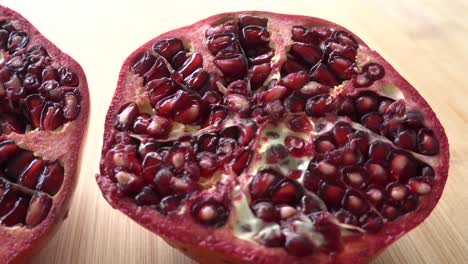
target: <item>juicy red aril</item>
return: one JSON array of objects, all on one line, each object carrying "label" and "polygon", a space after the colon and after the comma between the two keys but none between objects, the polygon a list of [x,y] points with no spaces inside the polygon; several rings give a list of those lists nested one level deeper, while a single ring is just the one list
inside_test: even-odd
[{"label": "juicy red aril", "polygon": [[370,79],[375,81],[380,79],[384,77],[385,72],[384,68],[380,65],[376,63],[367,63],[363,68],[363,72],[366,72],[366,76]]},{"label": "juicy red aril", "polygon": [[318,62],[321,57],[321,53],[318,49],[311,45],[302,43],[293,43],[290,50],[291,53],[296,56],[303,59],[305,63],[309,64],[310,65],[314,65]]},{"label": "juicy red aril", "polygon": [[278,204],[292,204],[296,203],[299,196],[298,188],[293,182],[285,181],[276,186],[274,190],[273,189],[271,195],[273,203]]},{"label": "juicy red aril", "polygon": [[328,70],[327,66],[321,63],[318,63],[317,65],[312,68],[310,73],[311,79],[311,80],[316,81],[325,85],[332,87],[337,85],[338,83],[335,76]]},{"label": "juicy red aril", "polygon": [[293,136],[287,136],[284,143],[288,151],[294,156],[299,156],[299,157],[307,154],[308,150],[309,147],[308,147],[303,139]]},{"label": "juicy red aril", "polygon": [[332,98],[328,95],[318,95],[308,100],[306,106],[305,110],[308,115],[314,117],[319,117],[323,116],[331,110],[331,108]]},{"label": "juicy red aril", "polygon": [[312,254],[314,249],[313,245],[309,240],[307,237],[300,235],[292,235],[286,237],[285,248],[288,253],[294,256],[301,257],[303,257]]},{"label": "juicy red aril", "polygon": [[420,154],[421,153],[425,155],[435,155],[439,153],[439,143],[435,137],[434,133],[430,130],[426,128],[422,128],[418,133],[417,138],[417,143]]},{"label": "juicy red aril", "polygon": [[208,226],[217,227],[223,226],[226,222],[229,215],[229,209],[224,206],[223,204],[217,201],[209,200],[203,201],[195,204],[192,208],[192,214],[194,218],[201,224]]},{"label": "juicy red aril", "polygon": [[274,222],[278,220],[279,218],[279,213],[274,205],[270,202],[266,202],[262,201],[264,202],[260,202],[253,204],[252,209],[256,216],[266,222]]},{"label": "juicy red aril", "polygon": [[168,39],[166,39],[158,42],[153,45],[153,50],[165,58],[169,61],[170,61],[175,54],[184,49],[184,47],[182,41],[178,39],[172,38]]},{"label": "juicy red aril", "polygon": [[308,121],[307,117],[303,116],[298,116],[293,118],[288,122],[288,124],[289,128],[294,131],[297,132],[308,132],[312,130],[312,126],[310,122]]}]

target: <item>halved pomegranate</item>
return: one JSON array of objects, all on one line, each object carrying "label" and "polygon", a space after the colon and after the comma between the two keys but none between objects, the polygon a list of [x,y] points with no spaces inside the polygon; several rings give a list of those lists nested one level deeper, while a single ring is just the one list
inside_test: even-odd
[{"label": "halved pomegranate", "polygon": [[189,256],[202,263],[360,263],[369,261],[390,244],[423,221],[439,200],[447,177],[449,153],[446,135],[435,114],[419,93],[380,56],[356,36],[341,26],[317,18],[260,12],[240,12],[216,15],[189,26],[166,33],[152,40],[131,54],[123,65],[115,95],[107,115],[98,184],[109,203]]},{"label": "halved pomegranate", "polygon": [[43,36],[21,15],[5,7],[0,6],[0,236],[2,241],[0,245],[0,263],[22,263],[45,245],[67,215],[70,199],[73,192],[78,174],[81,144],[86,128],[89,109],[89,97],[86,78],[79,64],[60,50]]}]

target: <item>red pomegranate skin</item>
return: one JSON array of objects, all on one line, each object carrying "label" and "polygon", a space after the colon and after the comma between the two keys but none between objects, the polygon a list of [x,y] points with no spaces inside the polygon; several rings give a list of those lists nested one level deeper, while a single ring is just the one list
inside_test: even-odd
[{"label": "red pomegranate skin", "polygon": [[[0,223],[0,263],[28,263],[31,257],[44,247],[67,217],[71,200],[77,181],[80,169],[79,165],[81,159],[80,154],[84,137],[87,129],[89,108],[89,95],[86,77],[84,72],[78,63],[48,40],[25,18],[9,8],[0,6],[0,21],[11,21],[17,32],[25,32],[30,40],[24,48],[26,50],[37,45],[43,46],[52,60],[52,67],[56,68],[60,66],[67,67],[73,78],[77,77],[79,82],[72,85],[74,90],[79,96],[79,113],[71,118],[72,120],[64,122],[64,125],[54,129],[47,129],[47,124],[40,128],[30,129],[23,133],[1,133],[0,138],[1,142],[12,140],[20,149],[29,153],[33,153],[36,158],[46,162],[58,163],[63,169],[63,182],[51,187],[55,190],[50,194],[45,195],[51,199],[51,206],[45,218],[33,225],[17,224],[13,226],[6,226],[5,223]],[[46,193],[30,189],[30,191],[39,194]],[[25,53],[22,51],[18,51],[10,56],[17,54]],[[1,62],[2,68],[6,62]],[[27,117],[21,116],[24,121]],[[41,121],[44,125],[46,121]],[[2,164],[0,169],[4,169]]]},{"label": "red pomegranate skin", "polygon": [[[382,228],[375,232],[364,232],[357,236],[342,237],[340,250],[330,253],[322,248],[315,248],[305,256],[297,256],[290,254],[282,247],[267,247],[253,241],[239,239],[232,231],[236,214],[235,210],[231,209],[230,215],[225,225],[215,228],[199,224],[191,214],[189,209],[178,213],[164,215],[150,206],[140,206],[105,172],[109,165],[104,158],[114,144],[116,130],[114,126],[116,118],[125,104],[136,101],[135,91],[142,86],[136,74],[132,73],[131,68],[145,50],[151,50],[153,44],[164,39],[177,38],[190,43],[192,47],[203,55],[203,68],[210,73],[222,77],[223,75],[212,61],[214,57],[207,48],[205,34],[208,28],[232,20],[236,21],[240,15],[246,14],[267,18],[270,37],[278,57],[272,64],[272,72],[279,72],[281,66],[286,60],[286,54],[291,44],[291,27],[296,26],[303,26],[308,29],[318,25],[348,32],[349,30],[332,22],[313,17],[280,14],[260,11],[244,11],[218,14],[195,23],[163,34],[151,40],[136,50],[127,58],[122,67],[114,96],[106,116],[101,165],[101,174],[96,175],[96,179],[105,199],[114,207],[144,227],[161,237],[172,246],[180,250],[184,254],[201,263],[254,263],[258,264],[279,263],[368,263],[387,247],[426,219],[440,198],[448,175],[449,153],[448,141],[442,125],[428,104],[415,88],[375,51],[371,49],[356,35],[350,33],[359,46],[358,58],[356,62],[361,69],[368,61],[380,64],[385,70],[385,77],[381,80],[377,78],[370,87],[382,85],[384,80],[398,87],[407,105],[413,107],[422,113],[425,123],[433,132],[433,138],[437,139],[439,150],[437,154],[429,157],[434,174],[429,193],[419,197],[419,202],[416,208],[409,213],[401,215],[394,221],[386,220]],[[244,192],[248,187],[243,181],[253,178],[240,176],[239,180],[233,179],[212,192],[232,194],[232,188],[239,184]],[[352,83],[357,74],[343,80],[340,91],[333,95],[347,97],[354,92],[365,91],[355,88]],[[258,144],[260,133],[265,127],[263,122],[257,132],[252,144]],[[195,194],[184,201],[189,204],[200,197]],[[336,122],[336,117],[326,117],[331,122]],[[260,160],[261,156],[254,154],[253,160]],[[231,200],[240,199],[234,196]],[[204,192],[208,196],[212,194]]]}]

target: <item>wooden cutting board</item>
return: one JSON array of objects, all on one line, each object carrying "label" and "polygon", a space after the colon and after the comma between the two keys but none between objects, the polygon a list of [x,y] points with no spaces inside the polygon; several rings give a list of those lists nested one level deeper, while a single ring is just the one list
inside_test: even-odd
[{"label": "wooden cutting board", "polygon": [[193,262],[107,204],[98,190],[94,177],[98,170],[104,116],[114,91],[121,64],[129,53],[150,39],[168,30],[189,24],[215,13],[238,10],[261,10],[317,16],[336,22],[352,30],[379,52],[420,91],[437,113],[447,131],[451,146],[450,176],[441,201],[430,217],[421,225],[382,253],[375,263],[468,263],[468,139],[468,85],[464,83],[464,78],[468,78],[468,2],[464,0],[439,1],[435,0],[419,1],[296,1],[292,0],[284,1],[251,0],[223,1],[198,0],[194,1],[151,1],[139,0],[125,1],[85,0],[75,1],[49,0],[2,0],[1,3],[21,13],[40,29],[42,33],[81,63],[87,75],[92,98],[92,109],[86,148],[84,152],[80,179],[69,217],[57,235],[34,261],[34,263],[103,263],[121,264],[136,263],[188,264]]}]

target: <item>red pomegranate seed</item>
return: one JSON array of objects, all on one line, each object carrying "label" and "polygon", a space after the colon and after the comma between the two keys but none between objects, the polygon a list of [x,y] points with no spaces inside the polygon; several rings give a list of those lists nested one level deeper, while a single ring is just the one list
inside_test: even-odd
[{"label": "red pomegranate seed", "polygon": [[363,70],[369,78],[370,79],[374,81],[383,78],[384,74],[385,74],[385,70],[380,64],[374,63],[369,63],[365,65],[364,64]]},{"label": "red pomegranate seed", "polygon": [[44,167],[44,162],[40,159],[35,158],[37,159],[32,160],[30,164],[21,172],[18,178],[18,182],[22,184],[22,185],[31,189],[35,188],[38,181],[39,177],[43,171]]},{"label": "red pomegranate seed", "polygon": [[375,112],[377,109],[379,103],[378,100],[377,96],[373,93],[362,93],[355,101],[356,111],[362,115],[364,115],[371,112]]},{"label": "red pomegranate seed", "polygon": [[328,68],[334,73],[342,79],[350,79],[355,73],[353,69],[354,65],[354,62],[344,57],[338,56],[333,56],[329,58],[328,63]]},{"label": "red pomegranate seed", "polygon": [[[51,66],[46,66],[42,72],[42,78],[43,82],[50,80],[58,81],[59,79],[59,74],[57,70]],[[134,73],[138,73],[136,72],[135,72]],[[131,71],[133,72],[133,70]]]},{"label": "red pomegranate seed", "polygon": [[37,184],[36,189],[47,193],[51,195],[55,195],[60,189],[63,183],[64,179],[64,168],[57,162],[50,162],[52,163],[46,164],[45,168],[40,177]]},{"label": "red pomegranate seed", "polygon": [[261,98],[262,101],[265,102],[271,102],[275,100],[283,98],[287,93],[288,92],[286,87],[279,85],[275,85],[270,89],[262,93]]},{"label": "red pomegranate seed", "polygon": [[370,162],[366,164],[366,168],[368,175],[368,181],[371,183],[379,185],[384,185],[388,183],[389,178],[387,170],[383,165],[376,163]]},{"label": "red pomegranate seed", "polygon": [[25,224],[32,227],[36,226],[42,222],[46,218],[49,213],[50,209],[52,206],[52,199],[43,193],[35,192],[30,201],[25,219]]},{"label": "red pomegranate seed", "polygon": [[202,67],[203,65],[203,59],[202,55],[198,52],[194,52],[184,63],[180,68],[180,70],[178,71],[184,78],[188,76],[192,73],[197,69]]},{"label": "red pomegranate seed", "polygon": [[366,193],[367,196],[369,201],[373,204],[377,206],[380,205],[384,198],[384,194],[382,190],[376,187],[370,187]]},{"label": "red pomegranate seed", "polygon": [[311,168],[313,169],[310,169],[304,173],[303,182],[304,187],[311,191],[316,192],[318,191],[320,186],[321,180],[321,176],[317,169],[315,168]]},{"label": "red pomegranate seed", "polygon": [[399,217],[401,213],[399,209],[394,206],[390,205],[391,204],[387,204],[382,207],[381,212],[382,216],[390,220],[394,220]]},{"label": "red pomegranate seed", "polygon": [[246,46],[249,47],[259,46],[263,46],[268,44],[270,40],[270,34],[265,28],[261,26],[260,26],[251,25],[247,26],[242,29],[240,38],[242,43]]},{"label": "red pomegranate seed", "polygon": [[34,159],[34,154],[33,156],[32,152],[22,150],[17,156],[16,156],[12,159],[10,158],[9,162],[6,167],[5,171],[5,175],[9,177],[12,180],[16,182],[19,178],[20,175],[22,171],[28,167]]},{"label": "red pomegranate seed", "polygon": [[285,139],[284,144],[291,155],[298,157],[304,156],[308,154],[309,150],[309,147],[303,139],[295,136],[287,136]]},{"label": "red pomegranate seed", "polygon": [[203,201],[196,204],[192,207],[192,214],[195,220],[201,224],[214,227],[218,227],[223,226],[226,222],[229,216],[229,210],[224,205],[217,201],[211,200],[206,200],[208,201]]},{"label": "red pomegranate seed", "polygon": [[292,205],[294,204],[298,201],[299,193],[299,188],[292,182],[288,181],[284,181],[276,186],[272,191],[272,202],[275,204],[288,204]]},{"label": "red pomegranate seed", "polygon": [[291,73],[287,75],[280,80],[280,84],[291,90],[296,90],[300,89],[309,81],[310,77],[306,71],[299,71],[297,72]]},{"label": "red pomegranate seed", "polygon": [[215,58],[214,63],[225,76],[230,78],[234,80],[241,79],[244,77],[247,72],[247,62],[246,58],[242,55],[231,55],[233,56],[223,57],[219,57]]},{"label": "red pomegranate seed", "polygon": [[76,93],[74,92],[68,92],[63,95],[63,106],[64,104],[63,111],[63,115],[65,119],[70,120],[75,120],[78,115],[80,111],[80,108],[79,99]]},{"label": "red pomegranate seed", "polygon": [[344,182],[351,186],[355,188],[360,188],[364,186],[365,185],[365,181],[368,177],[366,172],[363,168],[355,166],[351,167],[346,167],[342,169],[342,173]]},{"label": "red pomegranate seed", "polygon": [[376,141],[370,145],[368,157],[374,161],[381,163],[386,161],[388,156],[389,155],[391,150],[391,146],[388,144],[380,141]]},{"label": "red pomegranate seed", "polygon": [[251,67],[249,71],[248,76],[253,87],[257,87],[263,84],[270,74],[271,70],[271,66],[270,63],[265,63],[263,64],[255,65]]},{"label": "red pomegranate seed", "polygon": [[284,103],[286,110],[287,110],[293,113],[303,112],[305,109],[306,102],[305,98],[302,98],[294,94],[292,94],[286,98],[284,102]]},{"label": "red pomegranate seed", "polygon": [[268,148],[265,154],[266,158],[266,162],[270,164],[275,164],[280,163],[288,157],[288,151],[284,145],[280,144],[275,144]]},{"label": "red pomegranate seed", "polygon": [[353,79],[353,83],[354,87],[359,88],[363,88],[371,86],[373,83],[373,81],[369,79],[367,75],[365,74],[358,74],[360,75],[356,75]]},{"label": "red pomegranate seed", "polygon": [[66,86],[77,87],[79,84],[79,80],[77,75],[70,69],[66,67],[61,67],[58,69],[59,75],[60,83],[62,86]]},{"label": "red pomegranate seed", "polygon": [[296,132],[309,132],[312,130],[312,126],[310,122],[307,118],[306,116],[301,115],[299,116],[293,117],[288,123],[288,127],[292,130]]},{"label": "red pomegranate seed", "polygon": [[333,185],[325,184],[324,182],[321,187],[319,193],[319,195],[327,205],[333,208],[336,208],[340,206],[342,200],[344,195],[344,191],[343,188]]},{"label": "red pomegranate seed", "polygon": [[263,170],[263,171],[256,172],[258,173],[252,178],[252,180],[250,184],[250,193],[253,199],[256,199],[263,198],[267,197],[271,188],[278,182],[279,178],[275,172],[271,170]]},{"label": "red pomegranate seed", "polygon": [[392,100],[387,99],[383,99],[380,103],[379,107],[378,108],[378,113],[382,115],[385,114],[385,113],[388,108],[393,102]]},{"label": "red pomegranate seed", "polygon": [[431,192],[432,188],[428,180],[420,179],[410,179],[408,183],[408,185],[412,192],[413,192],[420,195],[425,195]]},{"label": "red pomegranate seed", "polygon": [[358,193],[354,191],[348,191],[345,196],[343,200],[343,206],[348,210],[354,214],[359,216],[363,214],[368,211],[369,207],[366,200]]},{"label": "red pomegranate seed", "polygon": [[241,115],[241,116],[248,115],[251,111],[251,104],[250,100],[248,100],[246,96],[237,94],[230,94],[226,96],[227,105],[231,113],[237,113]]},{"label": "red pomegranate seed", "polygon": [[0,132],[3,134],[17,133],[24,134],[26,130],[26,126],[20,116],[12,114],[4,114],[0,116]]},{"label": "red pomegranate seed", "polygon": [[303,60],[308,64],[310,65],[314,65],[319,61],[322,56],[321,52],[315,47],[309,44],[308,44],[297,42],[293,43],[290,49],[290,53],[299,58]]},{"label": "red pomegranate seed", "polygon": [[333,132],[334,140],[338,146],[342,146],[346,144],[348,141],[348,137],[353,131],[352,127],[347,123],[343,122],[338,122],[334,125]]},{"label": "red pomegranate seed", "polygon": [[239,18],[239,23],[241,27],[249,26],[250,25],[254,25],[264,27],[268,26],[267,25],[268,20],[267,18],[251,15],[240,15]]},{"label": "red pomegranate seed", "polygon": [[207,29],[206,34],[207,37],[212,36],[216,34],[229,33],[233,33],[237,35],[238,33],[238,25],[236,21],[228,21],[224,23],[214,26],[211,27]]},{"label": "red pomegranate seed", "polygon": [[127,130],[129,130],[132,126],[139,112],[137,105],[134,103],[130,103],[121,107],[121,109],[115,120],[114,125],[115,128],[122,131]]},{"label": "red pomegranate seed", "polygon": [[15,143],[14,141],[10,140],[5,140],[7,141],[0,142],[0,164],[4,163],[5,162],[12,157],[16,155],[15,154],[19,152],[20,149],[19,148]]},{"label": "red pomegranate seed", "polygon": [[321,95],[318,95],[314,97],[309,99],[307,102],[305,110],[308,115],[314,117],[320,117],[331,111],[332,103],[333,98],[328,95],[329,94],[325,94]]},{"label": "red pomegranate seed", "polygon": [[208,177],[212,176],[212,173],[216,170],[218,165],[217,162],[216,156],[212,153],[208,152],[202,152],[197,155],[197,158],[199,162],[200,172],[202,177]]},{"label": "red pomegranate seed", "polygon": [[319,63],[313,67],[310,72],[311,80],[318,82],[331,87],[338,85],[338,83],[335,77],[328,69],[326,65],[322,63]]},{"label": "red pomegranate seed", "polygon": [[402,206],[402,210],[406,213],[416,210],[419,204],[419,200],[418,196],[414,195],[409,195],[405,201],[403,201]]},{"label": "red pomegranate seed", "polygon": [[416,171],[416,165],[414,160],[410,154],[402,151],[395,150],[391,153],[389,162],[390,164],[390,173],[394,179],[403,182],[412,177],[417,176]]},{"label": "red pomegranate seed", "polygon": [[402,131],[395,137],[394,142],[397,146],[410,150],[411,150],[415,149],[416,145],[416,133],[415,131],[410,129],[407,129]]},{"label": "red pomegranate seed", "polygon": [[434,133],[429,129],[425,128],[423,128],[419,130],[417,137],[417,143],[418,149],[421,154],[433,156],[433,155],[437,155],[439,152],[439,143],[435,137]]},{"label": "red pomegranate seed", "polygon": [[376,112],[370,112],[362,117],[361,120],[361,124],[368,128],[374,132],[378,133],[381,125],[383,121],[383,117]]},{"label": "red pomegranate seed", "polygon": [[324,154],[332,151],[336,149],[336,147],[332,140],[329,136],[323,135],[314,139],[314,147],[317,153],[319,153]]},{"label": "red pomegranate seed", "polygon": [[21,198],[18,198],[13,207],[9,212],[0,218],[0,222],[5,225],[8,226],[12,226],[23,223],[25,222],[25,218],[27,213],[28,206],[28,202],[25,198],[19,197]]},{"label": "red pomegranate seed", "polygon": [[162,213],[167,214],[175,212],[179,207],[180,203],[180,198],[176,196],[170,195],[172,196],[167,196],[162,199],[159,204],[159,208]]},{"label": "red pomegranate seed", "polygon": [[0,198],[0,218],[2,217],[12,210],[18,198],[18,197],[17,193],[11,188],[12,187],[7,185],[5,190]]},{"label": "red pomegranate seed", "polygon": [[188,87],[196,91],[199,91],[205,85],[209,78],[209,73],[206,71],[202,69],[197,69],[199,70],[195,70],[192,74],[185,78],[184,82],[187,83]]},{"label": "red pomegranate seed", "polygon": [[286,74],[287,74],[300,71],[307,71],[306,67],[303,66],[295,60],[291,58],[288,58],[283,64],[281,70]]},{"label": "red pomegranate seed", "polygon": [[237,40],[235,34],[231,33],[226,33],[222,34],[218,34],[211,36],[207,38],[207,44],[209,51],[215,55],[220,51],[229,46],[237,42]]},{"label": "red pomegranate seed", "polygon": [[147,83],[151,81],[152,80],[158,79],[171,76],[166,64],[165,60],[162,57],[158,56],[155,61],[152,67],[145,73],[143,75],[146,79],[145,78],[145,83]]},{"label": "red pomegranate seed", "polygon": [[153,46],[153,50],[157,53],[164,57],[166,60],[171,61],[173,56],[184,49],[184,47],[182,41],[178,39],[174,38],[168,38],[170,39],[166,39],[156,42]]},{"label": "red pomegranate seed", "polygon": [[254,57],[250,57],[248,58],[249,62],[253,65],[257,65],[267,63],[269,63],[274,56],[274,51],[272,50],[267,51],[267,52]]},{"label": "red pomegranate seed", "polygon": [[391,184],[388,186],[387,187],[388,197],[395,202],[398,202],[404,200],[408,195],[409,191],[407,187],[401,184],[397,183],[395,184]]},{"label": "red pomegranate seed", "polygon": [[292,39],[297,42],[301,42],[303,43],[316,45],[320,44],[320,40],[318,34],[314,31],[310,31],[301,26],[294,26],[291,31],[292,33]]},{"label": "red pomegranate seed", "polygon": [[239,175],[249,166],[251,159],[252,155],[252,151],[249,147],[245,147],[240,153],[236,159],[234,161],[233,159],[232,168],[237,175]]}]

